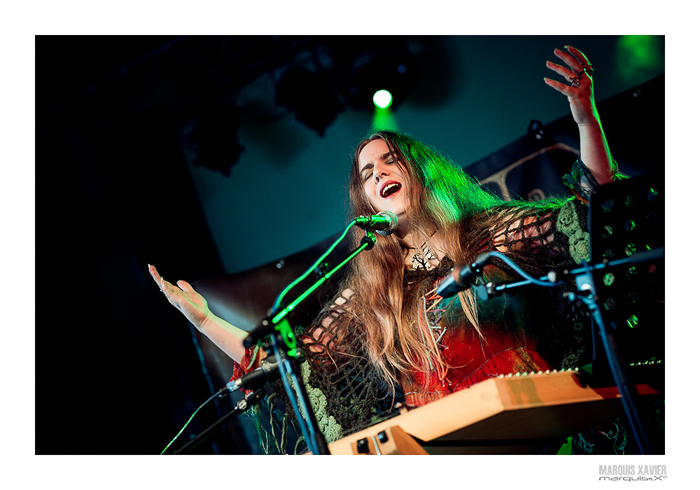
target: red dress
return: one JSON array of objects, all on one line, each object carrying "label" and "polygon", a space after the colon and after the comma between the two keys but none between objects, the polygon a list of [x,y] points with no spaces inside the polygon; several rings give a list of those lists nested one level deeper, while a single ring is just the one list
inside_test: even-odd
[{"label": "red dress", "polygon": [[[518,296],[510,295],[479,303],[481,336],[468,321],[463,311],[458,297],[443,299],[437,296],[427,296],[424,309],[419,315],[434,333],[434,337],[441,339],[436,343],[443,363],[426,373],[413,370],[405,373],[401,381],[408,407],[417,407],[438,399],[487,379],[511,373],[552,370],[551,366],[537,351],[537,340],[525,329],[525,322],[531,320],[531,308]],[[435,286],[441,282],[440,278],[434,281]]]}]

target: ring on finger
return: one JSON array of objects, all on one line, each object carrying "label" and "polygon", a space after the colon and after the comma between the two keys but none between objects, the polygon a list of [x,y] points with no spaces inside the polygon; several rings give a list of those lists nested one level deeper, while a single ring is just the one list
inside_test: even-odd
[{"label": "ring on finger", "polygon": [[594,72],[593,68],[590,64],[586,66],[582,68],[582,70],[575,74],[575,76],[569,78],[569,79],[572,83],[570,84],[573,86],[578,87],[580,83],[581,77],[584,73],[588,74],[591,77]]}]

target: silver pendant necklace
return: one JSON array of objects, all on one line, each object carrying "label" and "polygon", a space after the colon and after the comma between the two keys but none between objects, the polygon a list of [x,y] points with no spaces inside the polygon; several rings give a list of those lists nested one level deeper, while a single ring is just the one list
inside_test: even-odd
[{"label": "silver pendant necklace", "polygon": [[418,249],[411,247],[408,248],[414,250],[420,250],[414,254],[412,258],[412,270],[416,270],[421,269],[429,270],[433,265],[429,262],[433,260],[438,260],[434,252],[427,244],[430,239],[436,233],[434,232]]}]

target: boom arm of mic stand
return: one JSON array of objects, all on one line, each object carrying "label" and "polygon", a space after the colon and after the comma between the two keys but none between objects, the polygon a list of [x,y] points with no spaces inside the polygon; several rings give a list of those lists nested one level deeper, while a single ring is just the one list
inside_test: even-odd
[{"label": "boom arm of mic stand", "polygon": [[[589,270],[600,270],[628,264],[637,264],[664,258],[664,246],[656,249],[648,251],[638,252],[626,258],[620,259],[613,261],[604,261],[601,263],[592,265],[587,263],[585,267],[576,269],[566,272],[565,276],[581,276],[587,274]],[[496,284],[490,283],[483,285],[478,285],[476,288],[482,300],[485,300],[503,293],[508,289],[516,288],[530,284],[537,284],[529,280],[522,281]],[[548,276],[539,277],[539,282],[545,282],[550,281],[554,285],[553,279]],[[577,284],[580,280],[581,279],[577,279]]]},{"label": "boom arm of mic stand", "polygon": [[[583,261],[582,267],[568,272],[567,275],[576,277],[576,283],[579,291],[587,291],[587,296],[570,293],[569,300],[579,299],[589,308],[594,321],[598,328],[611,372],[621,397],[621,401],[630,426],[630,429],[639,449],[642,454],[650,454],[651,450],[644,431],[642,422],[639,416],[635,405],[638,398],[635,387],[631,381],[621,360],[613,335],[602,316],[600,309],[596,301],[596,292],[592,274],[593,271],[621,265],[641,263],[664,258],[664,247],[653,250],[637,253],[626,258],[594,265],[590,265]],[[510,288],[531,284],[530,280],[521,282],[496,285],[490,283],[480,287],[479,295],[494,296]]]},{"label": "boom arm of mic stand", "polygon": [[[274,312],[263,320],[254,330],[250,331],[248,335],[244,340],[244,347],[250,348],[261,339],[276,330],[276,326],[297,306],[307,298],[340,269],[344,266],[363,250],[370,250],[376,242],[376,236],[371,232],[367,232],[366,236],[362,240],[360,246],[350,254],[339,264],[335,268],[323,275],[307,290],[280,312]],[[294,340],[288,336],[294,333],[284,332],[284,338],[286,344],[288,340]]]}]

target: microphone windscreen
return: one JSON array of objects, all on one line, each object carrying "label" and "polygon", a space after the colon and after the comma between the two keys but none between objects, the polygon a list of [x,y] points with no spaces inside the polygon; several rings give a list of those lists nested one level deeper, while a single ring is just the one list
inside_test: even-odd
[{"label": "microphone windscreen", "polygon": [[387,236],[393,234],[396,230],[398,226],[398,220],[397,216],[393,213],[389,211],[382,211],[377,214],[386,217],[390,219],[391,223],[389,228],[382,230],[377,230],[376,232],[381,235]]}]

